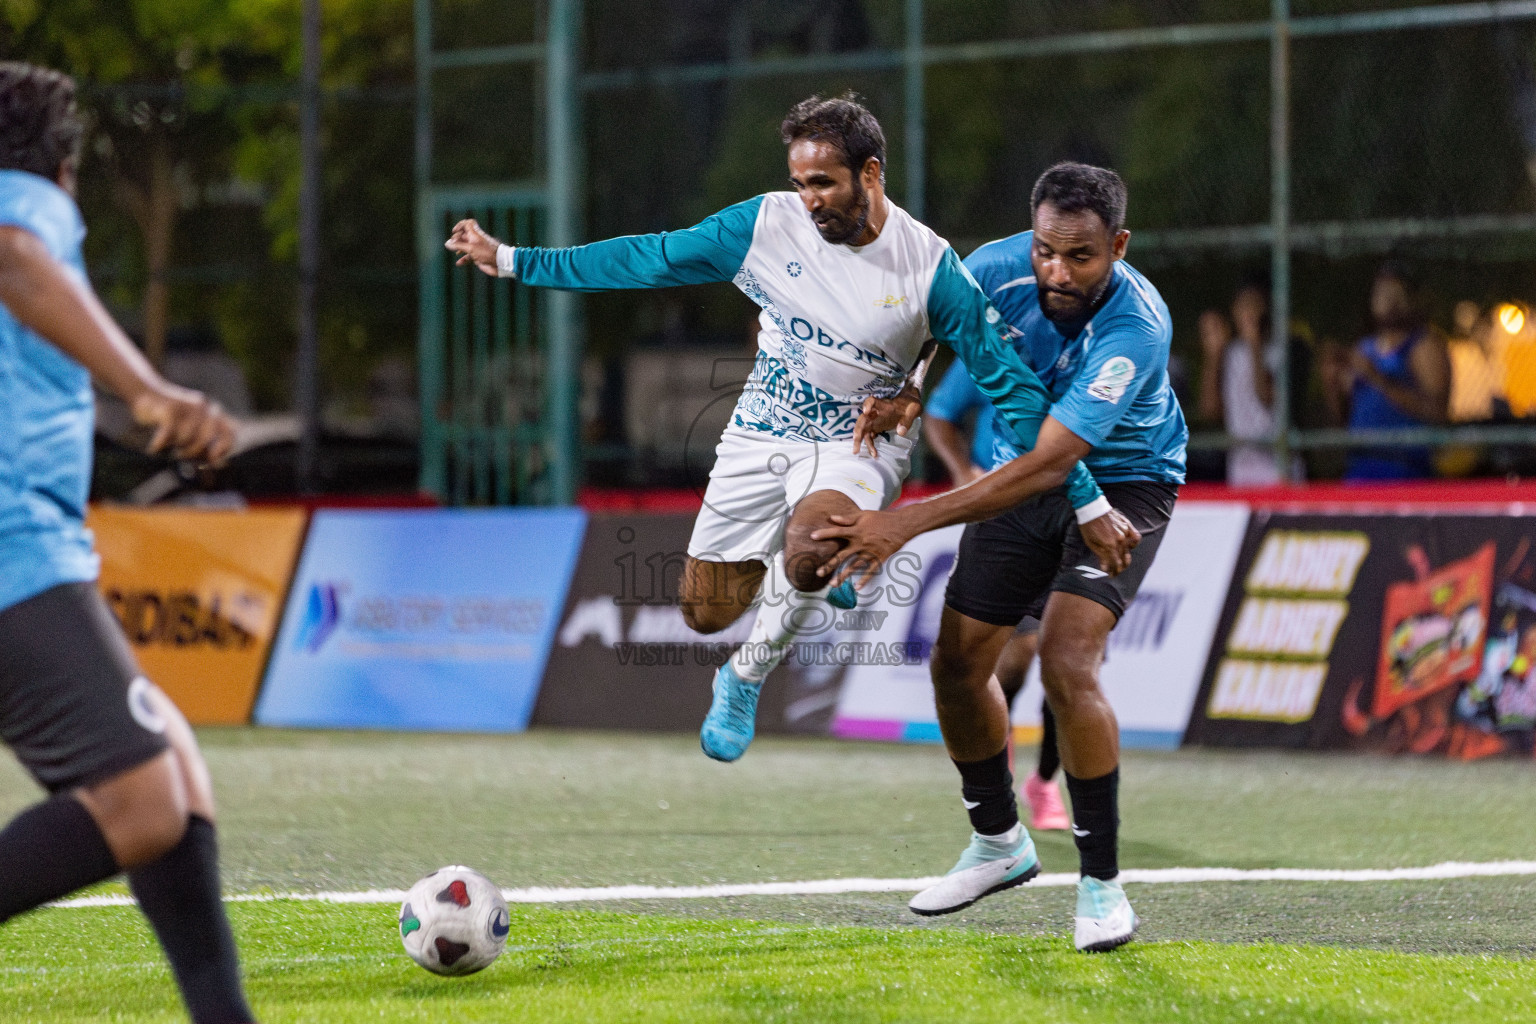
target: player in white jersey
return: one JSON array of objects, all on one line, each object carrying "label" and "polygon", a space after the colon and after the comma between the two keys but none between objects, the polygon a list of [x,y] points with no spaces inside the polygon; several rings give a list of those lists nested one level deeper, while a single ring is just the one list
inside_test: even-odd
[{"label": "player in white jersey", "polygon": [[[999,316],[948,244],[884,196],[885,142],[877,119],[851,96],[813,97],[793,107],[781,128],[794,192],[771,193],[737,204],[684,231],[618,238],[566,249],[504,246],[469,219],[456,225],[445,246],[489,275],[514,277],[528,285],[590,291],[731,281],[761,308],[757,361],[722,439],[690,543],[679,598],[687,625],[704,634],[725,629],[755,603],[759,613],[747,641],[715,675],[713,704],[700,735],[704,752],[717,760],[736,761],[753,738],[759,688],[797,632],[831,617],[819,613],[830,592],[816,568],[839,548],[810,538],[833,515],[886,508],[898,496],[915,439],[910,418],[896,430],[869,436],[857,429],[861,410],[874,399],[918,394],[935,338],[953,347],[1025,449],[1031,447],[1050,400],[1042,384],[1002,335]],[[1078,465],[1068,483],[1084,537],[1112,574],[1127,566],[1136,531],[1110,507],[1087,471]],[[856,600],[850,588],[830,598],[848,608]]]}]

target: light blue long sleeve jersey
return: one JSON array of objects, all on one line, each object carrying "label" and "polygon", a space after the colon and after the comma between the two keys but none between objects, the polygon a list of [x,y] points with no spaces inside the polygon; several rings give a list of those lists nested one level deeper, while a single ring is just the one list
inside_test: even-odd
[{"label": "light blue long sleeve jersey", "polygon": [[[685,230],[622,237],[564,249],[521,247],[512,250],[511,274],[531,286],[586,291],[661,287],[731,281],[761,308],[758,358],[728,428],[814,442],[851,438],[865,397],[897,395],[929,336],[951,347],[1007,423],[1021,448],[1033,447],[1052,396],[1003,335],[1002,318],[949,245],[894,204],[878,239],[862,247],[826,243],[796,193],[769,193],[730,207]],[[1102,492],[1081,463],[1070,475],[1067,488],[1075,508],[1091,504]]]}]

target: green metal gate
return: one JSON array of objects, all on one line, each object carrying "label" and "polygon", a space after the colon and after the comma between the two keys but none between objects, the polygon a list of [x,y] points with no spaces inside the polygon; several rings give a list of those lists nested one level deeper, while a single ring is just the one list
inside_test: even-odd
[{"label": "green metal gate", "polygon": [[[455,220],[473,216],[492,234],[509,243],[568,246],[578,242],[580,180],[575,73],[581,0],[548,0],[540,5],[542,41],[444,50],[434,48],[434,8],[450,6],[443,0],[414,0],[417,77],[414,157],[420,290],[419,370],[422,411],[421,488],[452,504],[568,504],[574,501],[580,473],[576,404],[582,340],[581,308],[575,294],[522,288],[452,264],[443,244]],[[434,124],[434,80],[436,76],[540,66],[542,85],[527,95],[542,125],[528,142],[542,155],[542,180],[444,182],[435,173],[434,146],[451,141],[452,134],[440,137]]]},{"label": "green metal gate", "polygon": [[545,343],[548,334],[545,293],[491,278],[473,267],[457,267],[442,243],[458,220],[474,217],[490,234],[512,245],[540,244],[545,234],[546,211],[543,190],[536,187],[438,187],[423,199],[423,230],[437,251],[424,261],[420,362],[422,405],[422,482],[424,489],[455,505],[545,504],[554,498],[550,491]]}]

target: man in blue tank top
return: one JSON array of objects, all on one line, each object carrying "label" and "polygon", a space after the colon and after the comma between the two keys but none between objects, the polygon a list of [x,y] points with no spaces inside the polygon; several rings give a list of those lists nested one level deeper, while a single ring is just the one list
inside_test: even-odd
[{"label": "man in blue tank top", "polygon": [[139,672],[126,640],[94,587],[99,565],[84,519],[90,479],[94,416],[92,378],[125,400],[138,423],[154,432],[150,448],[192,461],[221,462],[234,443],[234,423],[203,396],[162,380],[108,315],[86,280],[81,252],[85,229],[73,195],[83,128],[76,111],[74,83],[63,74],[25,64],[0,62],[0,737],[51,797],[14,817],[0,833],[0,922],[124,871],[139,907],[154,927],[195,1024],[236,1024],[254,1019],[243,995],[235,945],[221,901],[211,787],[191,729],[171,701]]},{"label": "man in blue tank top", "polygon": [[[1327,395],[1336,421],[1345,421],[1351,430],[1386,429],[1447,424],[1452,372],[1445,340],[1424,318],[1419,304],[1415,279],[1405,264],[1390,261],[1379,270],[1371,288],[1370,310],[1376,333],[1359,341],[1342,364],[1336,362],[1329,373]],[[1420,446],[1388,446],[1351,452],[1345,470],[1345,480],[1387,480],[1428,478],[1432,473],[1430,449]]]},{"label": "man in blue tank top", "polygon": [[[1009,338],[1050,395],[1051,408],[1030,451],[998,429],[999,468],[959,490],[901,508],[831,518],[840,526],[816,531],[812,537],[844,540],[848,546],[821,570],[830,574],[871,573],[913,536],[947,525],[968,522],[949,584],[931,665],[940,729],[961,777],[962,797],[973,827],[972,842],[943,881],[916,895],[909,905],[918,914],[954,913],[988,894],[1023,883],[1039,871],[1037,854],[1017,815],[1005,748],[1009,716],[992,668],[1020,617],[1045,596],[1039,657],[1048,700],[1056,717],[1081,866],[1073,939],[1079,951],[1108,951],[1130,940],[1138,923],[1118,879],[1118,725],[1097,680],[1109,633],[1134,596],[1164,534],[1183,477],[1187,429],[1166,373],[1172,320],[1152,283],[1123,261],[1130,232],[1124,229],[1127,190],[1118,175],[1107,169],[1069,163],[1047,169],[1032,191],[1034,229],[984,246],[965,262],[1009,328]],[[1077,538],[1061,481],[1079,458],[1142,538],[1127,567],[1101,565]],[[1054,489],[1030,496],[1042,476]]]}]

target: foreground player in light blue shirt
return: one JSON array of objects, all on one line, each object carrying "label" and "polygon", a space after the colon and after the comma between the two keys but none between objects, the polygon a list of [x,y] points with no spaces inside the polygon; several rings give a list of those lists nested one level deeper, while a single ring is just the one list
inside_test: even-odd
[{"label": "foreground player in light blue shirt", "polygon": [[73,194],[83,129],[76,112],[74,82],[56,72],[20,63],[0,62],[0,737],[51,797],[19,814],[0,831],[0,922],[124,871],[139,907],[154,927],[195,1024],[237,1024],[254,1019],[244,999],[235,945],[221,902],[211,786],[191,729],[170,700],[137,670],[129,645],[94,587],[99,565],[84,520],[91,470],[94,413],[91,377],[126,401],[139,424],[155,432],[150,446],[192,461],[220,462],[234,443],[234,423],[203,396],[161,379],[108,315],[86,280],[81,254],[85,230]]},{"label": "foreground player in light blue shirt", "polygon": [[[760,686],[798,630],[831,623],[827,583],[816,570],[837,545],[810,539],[835,514],[887,507],[899,495],[914,438],[884,431],[861,435],[857,427],[863,406],[920,383],[931,338],[954,348],[1021,446],[1032,445],[1051,398],[1000,331],[1000,317],[947,243],[885,197],[885,136],[873,114],[851,97],[811,98],[793,107],[780,128],[794,191],[769,193],[729,207],[686,231],[615,238],[566,249],[503,246],[471,220],[459,222],[445,245],[489,275],[514,277],[530,286],[578,290],[648,288],[730,281],[760,307],[757,362],[720,443],[687,553],[679,599],[686,624],[701,633],[718,632],[739,618],[761,594],[751,634],[714,678],[714,700],[701,732],[701,749],[716,760],[735,761],[750,744]],[[1103,497],[1085,468],[1066,466],[1068,502],[1099,563],[1111,574],[1126,565],[1133,532]],[[1024,485],[1039,490],[1055,483],[1042,477]]]},{"label": "foreground player in light blue shirt", "polygon": [[[1005,746],[1009,718],[991,669],[1018,620],[1046,594],[1039,654],[1047,697],[1057,721],[1082,868],[1074,930],[1077,949],[1101,952],[1129,941],[1138,923],[1117,880],[1118,727],[1097,680],[1109,632],[1132,600],[1161,541],[1184,473],[1185,424],[1166,375],[1171,329],[1168,311],[1151,283],[1123,261],[1130,233],[1124,229],[1126,188],[1114,171],[1064,163],[1042,174],[1033,191],[1034,230],[982,247],[966,262],[1009,326],[1009,337],[1052,396],[1052,405],[1033,450],[1023,454],[1004,437],[998,454],[1011,460],[968,486],[905,508],[835,517],[840,524],[812,536],[848,541],[848,548],[821,571],[848,575],[862,559],[867,573],[919,533],[955,523],[968,522],[950,582],[931,668],[941,729],[962,777],[962,790],[974,831],[972,843],[947,879],[911,900],[917,914],[946,914],[1029,878],[1039,867],[1026,830],[1019,824]],[[1057,475],[1081,459],[1143,537],[1126,572],[1108,577],[1066,527],[1064,495],[1058,490],[1035,496],[1019,483],[1039,471]]]}]

